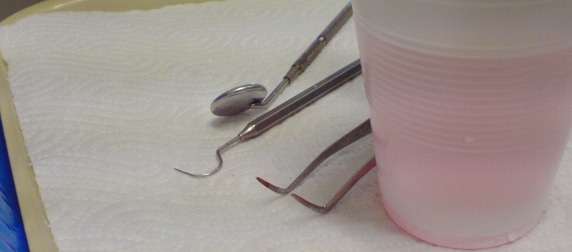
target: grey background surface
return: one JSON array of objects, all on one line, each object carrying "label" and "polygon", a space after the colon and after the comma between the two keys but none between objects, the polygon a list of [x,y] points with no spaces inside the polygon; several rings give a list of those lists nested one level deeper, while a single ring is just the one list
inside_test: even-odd
[{"label": "grey background surface", "polygon": [[43,0],[0,0],[0,21],[3,20],[12,14],[22,9],[31,5],[39,2]]}]

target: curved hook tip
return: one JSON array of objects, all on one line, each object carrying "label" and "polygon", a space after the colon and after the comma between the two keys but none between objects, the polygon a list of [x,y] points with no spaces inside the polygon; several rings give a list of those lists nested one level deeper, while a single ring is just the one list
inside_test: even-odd
[{"label": "curved hook tip", "polygon": [[222,149],[229,145],[231,143],[237,140],[234,140],[239,138],[237,137],[232,140],[228,143],[216,150],[216,156],[218,163],[217,167],[211,171],[207,173],[199,174],[195,174],[184,171],[177,168],[173,168],[177,171],[186,175],[196,178],[204,178],[213,175],[219,171],[220,171],[223,164],[223,161],[220,153]]},{"label": "curved hook tip", "polygon": [[209,176],[212,175],[218,171],[219,170],[213,170],[212,172],[201,174],[195,174],[184,171],[177,168],[175,168],[173,169],[183,174],[187,175],[191,177],[198,178],[204,178]]}]

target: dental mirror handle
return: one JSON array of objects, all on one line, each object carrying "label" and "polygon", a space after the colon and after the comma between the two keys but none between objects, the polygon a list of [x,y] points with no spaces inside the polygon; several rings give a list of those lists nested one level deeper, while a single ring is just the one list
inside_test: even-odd
[{"label": "dental mirror handle", "polygon": [[304,52],[295,62],[284,78],[290,79],[290,81],[294,81],[301,73],[305,71],[310,64],[319,54],[322,50],[327,44],[338,32],[350,18],[353,12],[352,13],[351,3],[348,3],[340,12]]},{"label": "dental mirror handle", "polygon": [[280,123],[335,89],[350,81],[361,74],[361,69],[360,60],[358,59],[319,82],[271,110],[267,112],[250,122],[237,136],[242,141],[258,136],[267,130]]},{"label": "dental mirror handle", "polygon": [[252,104],[250,108],[267,108],[283,90],[288,85],[296,79],[300,75],[301,75],[319,54],[322,50],[352,16],[353,12],[351,7],[351,3],[348,3],[340,12],[320,34],[293,64],[282,80],[274,90],[261,102]]}]

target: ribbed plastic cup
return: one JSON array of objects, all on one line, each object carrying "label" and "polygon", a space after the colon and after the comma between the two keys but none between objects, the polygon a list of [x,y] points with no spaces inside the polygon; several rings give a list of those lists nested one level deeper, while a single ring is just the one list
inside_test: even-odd
[{"label": "ribbed plastic cup", "polygon": [[352,0],[374,137],[379,181],[384,207],[391,219],[408,233],[431,244],[458,249],[477,249],[493,247],[512,242],[525,235],[536,225],[545,207],[572,125],[572,1],[564,0]]}]

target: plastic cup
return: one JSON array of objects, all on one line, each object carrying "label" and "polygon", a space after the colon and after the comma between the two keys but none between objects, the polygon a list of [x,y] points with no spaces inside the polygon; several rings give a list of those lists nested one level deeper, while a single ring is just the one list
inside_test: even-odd
[{"label": "plastic cup", "polygon": [[528,233],[536,224],[543,212],[572,126],[572,19],[572,0],[352,0],[374,138],[379,181],[384,208],[392,220],[409,234],[434,245],[463,249],[477,249],[493,247],[512,242]]}]

